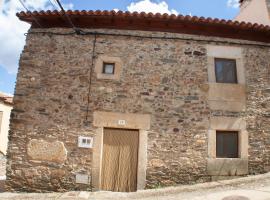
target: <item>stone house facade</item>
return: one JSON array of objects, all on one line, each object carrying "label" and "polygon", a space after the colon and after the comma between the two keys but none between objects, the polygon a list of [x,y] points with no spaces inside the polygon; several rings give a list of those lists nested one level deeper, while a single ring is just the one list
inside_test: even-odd
[{"label": "stone house facade", "polygon": [[[185,16],[176,16],[100,11],[68,11],[67,14],[78,28],[75,33],[66,22],[62,12],[42,12],[22,13],[17,14],[21,20],[33,23],[26,40],[26,44],[21,56],[14,100],[9,138],[7,176],[7,186],[9,190],[28,191],[102,190],[125,191],[134,191],[146,188],[203,182],[266,172],[270,171],[270,125],[269,121],[270,93],[269,77],[270,69],[270,27],[222,20],[216,20]],[[38,20],[39,24],[33,21],[33,16]]]}]

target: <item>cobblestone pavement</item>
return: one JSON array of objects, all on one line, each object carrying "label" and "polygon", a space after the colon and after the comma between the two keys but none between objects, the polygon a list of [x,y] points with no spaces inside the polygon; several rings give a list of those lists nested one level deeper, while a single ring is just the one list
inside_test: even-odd
[{"label": "cobblestone pavement", "polygon": [[12,199],[13,200],[32,200],[36,199],[41,200],[100,200],[147,200],[215,200],[270,200],[270,173],[267,174],[231,180],[199,184],[188,186],[182,186],[172,187],[154,190],[149,190],[139,191],[135,193],[123,193],[101,192],[96,192],[92,193],[86,192],[78,192],[56,193],[45,193],[41,194],[33,193],[0,193],[0,200]]}]

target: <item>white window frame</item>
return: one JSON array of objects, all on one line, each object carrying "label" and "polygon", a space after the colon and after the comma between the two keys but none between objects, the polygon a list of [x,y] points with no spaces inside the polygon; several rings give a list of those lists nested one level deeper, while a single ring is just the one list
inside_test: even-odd
[{"label": "white window frame", "polygon": [[[244,68],[242,52],[242,48],[238,47],[224,46],[211,45],[207,45],[207,49],[208,69],[208,82],[211,83],[216,83],[215,64],[215,58],[234,59],[236,60],[236,64],[237,78],[238,84],[245,84],[245,72]],[[225,84],[227,83],[223,83],[221,84]]]}]

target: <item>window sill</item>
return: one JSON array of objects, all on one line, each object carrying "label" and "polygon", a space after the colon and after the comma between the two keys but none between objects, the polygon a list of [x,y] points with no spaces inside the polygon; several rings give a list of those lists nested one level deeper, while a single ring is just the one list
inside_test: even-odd
[{"label": "window sill", "polygon": [[227,85],[233,85],[231,86],[237,85],[241,85],[243,84],[235,83],[229,83],[217,82],[213,83],[215,84],[219,84],[224,85],[222,84]]},{"label": "window sill", "polygon": [[97,74],[97,79],[101,79],[112,80],[118,80],[121,78],[117,76],[119,75],[109,74],[99,73],[101,74]]},{"label": "window sill", "polygon": [[240,112],[245,110],[246,108],[246,92],[245,85],[240,84],[222,83],[208,83],[209,87],[208,95],[209,101],[209,105],[212,110],[223,110],[227,111]]},{"label": "window sill", "polygon": [[244,175],[248,174],[248,159],[238,158],[208,158],[207,161],[207,171],[208,175],[215,176],[237,176]]}]

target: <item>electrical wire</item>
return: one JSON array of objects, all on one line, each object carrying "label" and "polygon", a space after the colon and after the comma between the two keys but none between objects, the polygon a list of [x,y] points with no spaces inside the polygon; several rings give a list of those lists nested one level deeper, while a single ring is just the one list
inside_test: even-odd
[{"label": "electrical wire", "polygon": [[65,17],[70,26],[74,29],[75,33],[80,34],[82,33],[82,31],[76,27],[75,26],[72,21],[71,19],[66,13],[62,5],[61,4],[60,0],[55,0],[64,14]]},{"label": "electrical wire", "polygon": [[49,0],[50,4],[54,7],[55,10],[59,10],[59,8],[50,0]]},{"label": "electrical wire", "polygon": [[[59,6],[62,11],[63,12],[66,19],[71,26],[74,31],[73,32],[63,33],[48,32],[46,31],[29,32],[24,34],[26,36],[29,34],[33,34],[40,33],[52,35],[63,35],[63,36],[67,35],[71,35],[75,34],[80,35],[99,35],[116,36],[131,37],[149,39],[157,39],[174,40],[193,41],[204,42],[202,41],[209,42],[216,42],[228,44],[237,44],[246,45],[251,46],[249,45],[256,46],[265,47],[269,47],[270,45],[249,43],[233,42],[226,41],[210,40],[203,39],[185,38],[169,37],[151,36],[147,36],[128,34],[120,34],[97,32],[86,32],[76,27],[73,23],[71,19],[66,13],[62,5],[61,4],[60,0],[54,0]],[[42,27],[35,18],[32,14],[30,11],[31,15],[38,25],[42,28]],[[28,13],[29,11],[26,7],[21,0],[19,0]],[[51,4],[55,7],[55,5],[49,0]]]},{"label": "electrical wire", "polygon": [[29,11],[29,10],[26,6],[22,0],[19,0],[19,1],[24,8],[28,13],[30,13],[31,17],[35,22],[37,24],[42,28],[43,28],[36,18],[34,16],[32,13],[32,12]]},{"label": "electrical wire", "polygon": [[57,6],[58,4],[59,3],[55,0],[54,1]]},{"label": "electrical wire", "polygon": [[92,75],[94,66],[95,55],[96,49],[96,44],[97,36],[98,35],[94,34],[93,46],[92,53],[92,58],[90,67],[89,78],[89,86],[88,91],[87,102],[86,115],[85,120],[87,123],[88,118],[89,110],[90,99],[91,93]]},{"label": "electrical wire", "polygon": [[110,36],[127,37],[131,37],[143,39],[152,39],[171,40],[191,41],[201,42],[205,42],[209,43],[213,42],[217,43],[228,44],[236,45],[249,46],[270,47],[270,44],[251,43],[247,42],[246,43],[233,41],[227,41],[215,40],[205,39],[185,38],[176,37],[172,37],[162,36],[164,37],[158,36],[148,36],[131,34],[115,33],[108,33],[93,31],[80,31],[79,33],[74,30],[75,31],[64,33],[60,33],[45,31],[31,31],[27,33],[23,34],[26,36],[32,34],[39,34],[58,35],[66,36],[71,35],[91,35]]},{"label": "electrical wire", "polygon": [[59,33],[55,34],[51,32],[47,32],[43,31],[45,32],[41,31],[37,31],[39,32],[32,32],[24,33],[25,36],[32,34],[38,33],[39,34],[47,34],[51,36],[52,35],[62,35],[63,36],[72,35],[76,34],[75,30],[74,32],[63,33]]},{"label": "electrical wire", "polygon": [[[92,82],[92,75],[94,67],[95,54],[96,50],[96,44],[97,36],[95,33],[94,36],[92,51],[92,58],[90,67],[89,76],[88,92],[87,101],[87,106],[86,111],[85,122],[88,123],[87,121],[88,121],[89,108],[90,104],[91,90],[92,86],[91,88]],[[91,191],[93,191],[93,184],[92,180],[93,180],[91,177],[90,183]],[[93,173],[93,171],[91,167],[91,176]]]}]

